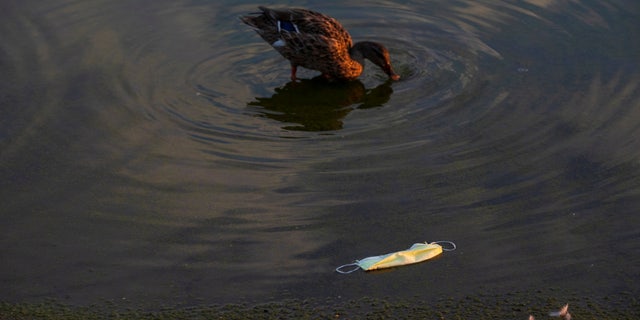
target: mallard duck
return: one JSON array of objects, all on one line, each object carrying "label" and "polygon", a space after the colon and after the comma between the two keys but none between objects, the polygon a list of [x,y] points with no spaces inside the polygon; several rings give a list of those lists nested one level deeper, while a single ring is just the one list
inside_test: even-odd
[{"label": "mallard duck", "polygon": [[363,72],[365,58],[377,65],[393,80],[397,80],[401,77],[394,72],[391,66],[388,50],[380,43],[369,41],[358,42],[354,44],[349,34],[336,19],[320,13],[304,9],[272,9],[260,6],[260,12],[241,17],[242,21],[255,29],[258,34],[291,63],[291,79],[295,82],[297,67],[300,66],[309,69],[320,71],[326,79],[354,80]]}]

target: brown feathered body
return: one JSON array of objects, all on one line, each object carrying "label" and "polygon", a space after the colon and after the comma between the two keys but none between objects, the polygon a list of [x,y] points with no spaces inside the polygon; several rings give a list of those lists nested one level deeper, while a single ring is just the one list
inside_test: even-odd
[{"label": "brown feathered body", "polygon": [[[359,50],[354,50],[354,45],[349,34],[336,19],[314,11],[303,9],[272,9],[260,6],[261,12],[251,15],[241,17],[242,21],[255,29],[258,34],[284,57],[291,62],[292,70],[292,79],[294,79],[297,66],[320,71],[326,78],[347,79],[355,79],[363,72],[364,58],[372,59]],[[388,68],[385,72],[395,79],[399,78],[391,69],[388,59],[388,53],[383,46],[373,42],[364,42],[360,47],[365,48],[367,43],[381,47],[381,49],[374,48],[383,60],[386,56]]]}]

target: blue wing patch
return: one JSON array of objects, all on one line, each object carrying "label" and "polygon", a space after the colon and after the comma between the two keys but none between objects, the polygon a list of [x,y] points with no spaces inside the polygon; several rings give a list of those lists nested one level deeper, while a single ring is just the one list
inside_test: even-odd
[{"label": "blue wing patch", "polygon": [[284,30],[290,32],[299,32],[299,31],[296,25],[293,23],[289,21],[284,21],[278,20],[278,31]]}]

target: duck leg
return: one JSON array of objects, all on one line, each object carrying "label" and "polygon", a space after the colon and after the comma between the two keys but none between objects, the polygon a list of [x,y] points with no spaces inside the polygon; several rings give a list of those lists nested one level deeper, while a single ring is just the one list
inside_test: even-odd
[{"label": "duck leg", "polygon": [[297,69],[297,65],[293,64],[291,64],[291,79],[292,81],[296,81],[297,80],[296,75]]}]

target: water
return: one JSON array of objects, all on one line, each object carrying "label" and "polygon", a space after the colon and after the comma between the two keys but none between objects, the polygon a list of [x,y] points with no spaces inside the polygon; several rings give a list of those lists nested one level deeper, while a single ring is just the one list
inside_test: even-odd
[{"label": "water", "polygon": [[[498,294],[558,287],[587,296],[615,297],[621,292],[639,292],[640,127],[639,8],[635,1],[468,1],[362,2],[308,1],[294,5],[322,11],[339,19],[356,40],[377,40],[387,45],[401,82],[388,82],[382,72],[369,64],[359,82],[338,85],[309,80],[318,73],[300,69],[301,83],[289,83],[288,63],[236,18],[260,5],[243,1],[6,1],[2,5],[0,56],[0,211],[3,221],[0,227],[0,300],[39,301],[53,297],[75,305],[113,301],[149,306],[271,301],[292,298],[416,297],[421,299],[489,292]],[[413,242],[453,240],[459,249],[428,263],[371,274],[338,275],[333,268],[360,258],[408,248]]]}]

